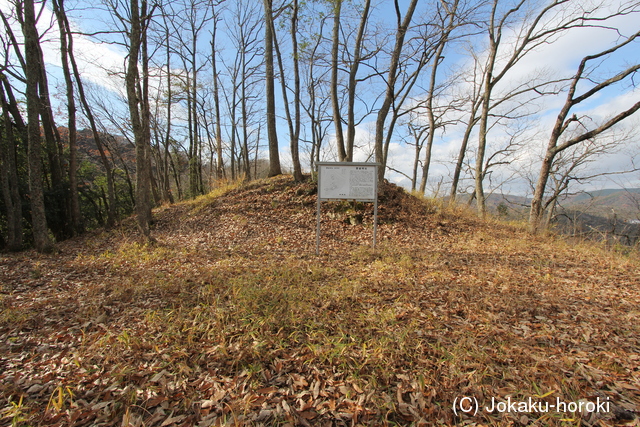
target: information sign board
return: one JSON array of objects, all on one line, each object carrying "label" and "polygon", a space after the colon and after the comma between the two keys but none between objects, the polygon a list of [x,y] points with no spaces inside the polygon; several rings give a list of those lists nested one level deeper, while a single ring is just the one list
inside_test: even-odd
[{"label": "information sign board", "polygon": [[319,254],[320,243],[321,201],[344,200],[350,200],[362,202],[374,202],[373,247],[376,247],[377,225],[377,177],[379,164],[375,163],[341,162],[317,162],[318,182],[317,215],[316,248],[316,254]]},{"label": "information sign board", "polygon": [[323,162],[318,164],[318,190],[320,201],[339,200],[351,200],[371,202],[375,201],[377,193],[377,165],[369,163],[331,163]]}]

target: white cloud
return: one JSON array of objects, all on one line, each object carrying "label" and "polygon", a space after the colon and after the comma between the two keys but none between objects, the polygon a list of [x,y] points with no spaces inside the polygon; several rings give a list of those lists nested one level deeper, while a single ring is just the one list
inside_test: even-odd
[{"label": "white cloud", "polygon": [[[517,84],[528,81],[541,71],[556,78],[569,77],[574,74],[579,61],[586,55],[601,51],[620,41],[620,35],[628,36],[636,32],[638,17],[634,14],[615,18],[605,24],[617,30],[601,28],[582,28],[569,31],[556,39],[550,44],[543,45],[526,56],[509,72],[498,91],[505,91]],[[565,101],[566,92],[556,96],[546,98],[535,107],[539,109],[535,116],[534,126],[526,132],[526,149],[520,151],[509,167],[517,170],[536,169],[549,136],[558,111]],[[627,108],[638,100],[638,92],[625,87],[618,86],[610,90],[601,92],[575,109],[575,113],[587,115],[598,122]],[[448,135],[438,136],[434,147],[432,164],[451,165],[451,160],[458,152],[463,129],[459,125],[457,129],[448,129]],[[602,75],[610,76],[619,71],[628,58],[620,54],[610,57],[598,72]],[[407,159],[405,154],[399,155],[395,149],[389,157],[397,169],[410,170],[413,164],[413,157]],[[601,159],[597,162],[600,168],[605,167],[614,170],[622,165],[622,158],[620,154],[614,154]],[[507,137],[504,129],[497,127],[492,129],[488,139],[495,143]],[[450,172],[448,168],[432,168],[430,174],[433,180],[440,180],[440,173],[450,180]],[[470,69],[472,65],[467,57],[461,57],[455,70]],[[471,90],[471,84],[459,78],[458,91]],[[469,149],[473,151],[477,145],[477,136],[472,136]],[[573,7],[586,7],[585,2],[575,3]],[[510,46],[507,38],[504,46]],[[622,126],[631,127],[631,122]],[[610,10],[617,5],[609,5]],[[626,52],[634,52],[632,48]]]},{"label": "white cloud", "polygon": [[[124,71],[125,54],[113,46],[105,43],[101,43],[80,34],[73,34],[74,52],[81,76],[85,79],[120,94],[123,86],[122,80],[113,74]],[[48,71],[55,73],[62,67],[58,26],[52,9],[45,7],[40,15],[37,25],[42,40],[41,44],[45,62],[49,66]],[[14,7],[9,0],[0,0],[0,9],[9,16],[15,15]],[[13,20],[12,29],[19,42],[22,42],[22,31],[17,21]],[[73,31],[79,31],[79,27],[70,19],[70,24]]]}]

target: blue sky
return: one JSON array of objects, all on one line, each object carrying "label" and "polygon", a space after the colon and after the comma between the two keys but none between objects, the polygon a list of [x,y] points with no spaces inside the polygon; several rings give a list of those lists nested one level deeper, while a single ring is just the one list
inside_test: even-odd
[{"label": "blue sky", "polygon": [[[557,76],[571,76],[582,56],[604,49],[620,38],[616,31],[592,28],[570,31],[551,44],[527,56],[513,71],[506,84],[528,78],[533,73],[543,69]],[[118,46],[101,43],[78,35],[75,39],[75,48],[79,58],[84,78],[107,91],[123,93],[122,81],[109,76],[107,69],[122,70],[125,62],[125,51]],[[559,96],[546,98],[528,132],[527,149],[522,151],[517,159],[513,159],[511,166],[499,172],[504,176],[509,176],[519,169],[523,171],[530,166],[535,174],[535,162],[548,138],[551,127],[563,98]],[[626,84],[604,92],[576,110],[576,114],[587,114],[596,119],[605,117],[636,101],[639,95],[638,90]],[[433,189],[441,179],[448,180],[452,169],[451,161],[458,150],[462,128],[448,127],[445,133],[437,134],[430,184]],[[409,174],[413,163],[413,149],[403,144],[400,132],[393,140],[390,149],[389,166]],[[592,171],[614,170],[627,166],[639,145],[637,134],[628,146],[618,153],[600,158]],[[360,147],[354,160],[365,161],[372,151],[374,114],[363,121],[357,129],[357,143]],[[85,31],[95,30],[102,26],[101,14],[90,7],[83,10],[78,9],[70,14],[78,19],[71,24]],[[59,53],[55,33],[51,32],[50,42],[45,44],[45,56],[51,76],[61,82]],[[446,62],[441,69],[443,77],[449,70],[461,70],[470,66],[469,60],[457,46],[446,52]],[[640,59],[640,50],[636,45],[608,62],[602,73],[610,72],[630,63],[637,63]],[[640,172],[627,176],[617,176],[592,183],[591,187],[640,186]],[[638,16],[632,15],[617,19],[613,24],[623,36],[637,31]],[[376,3],[375,19],[381,22],[395,19],[395,13],[390,0]],[[284,121],[280,121],[279,125],[283,164],[288,164],[288,137]],[[505,187],[506,192],[522,193],[527,191],[526,182],[516,178],[510,185]],[[406,185],[406,178],[396,172],[389,172],[387,176],[391,181]],[[640,121],[635,117],[625,123],[624,128],[628,131],[639,128]],[[46,9],[40,24],[43,30],[51,20]],[[9,0],[0,0],[0,8],[6,11],[11,9]],[[491,135],[493,140],[498,141],[506,136],[497,130]],[[399,3],[404,13],[409,0],[404,0]],[[333,139],[330,134],[328,144],[333,145]],[[333,160],[329,157],[322,160]]]}]

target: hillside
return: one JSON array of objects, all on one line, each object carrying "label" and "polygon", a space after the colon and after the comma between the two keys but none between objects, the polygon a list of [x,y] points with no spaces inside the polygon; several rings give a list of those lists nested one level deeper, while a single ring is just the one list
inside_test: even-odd
[{"label": "hillside", "polygon": [[[141,246],[132,218],[113,230],[96,232],[58,244],[59,254],[43,255],[32,252],[0,255],[0,425],[65,426],[273,426],[465,425],[520,426],[528,425],[577,426],[637,425],[640,405],[640,262],[636,258],[537,236],[493,222],[482,222],[460,211],[444,211],[389,184],[381,188],[377,250],[371,249],[372,206],[343,203],[323,203],[321,254],[315,256],[316,198],[313,183],[295,184],[290,177],[281,177],[223,189],[196,200],[155,209],[154,244]],[[529,401],[540,405],[509,412],[489,411],[488,406]],[[363,221],[351,226],[350,217]],[[600,404],[600,412],[587,412]]]},{"label": "hillside", "polygon": [[[619,220],[632,221],[640,219],[640,189],[630,188],[626,189],[609,189],[580,193],[560,199],[560,205],[567,211],[583,213],[604,218],[611,218],[614,212]],[[503,204],[508,208],[507,212],[513,218],[527,218],[530,198],[509,194],[492,193],[487,198],[486,203],[489,210],[497,213],[499,205]],[[460,195],[461,202],[466,202],[468,196]]]},{"label": "hillside", "polygon": [[640,189],[629,188],[631,189],[610,189],[578,194],[563,202],[563,206],[567,209],[578,211],[583,211],[593,215],[609,218],[615,213],[619,219],[628,220],[636,220],[640,219]]},{"label": "hillside", "polygon": [[[551,227],[555,233],[599,242],[606,241],[610,244],[619,244],[632,247],[636,245],[640,238],[640,189],[609,189],[596,191],[589,193],[581,193],[562,199],[556,211]],[[492,194],[487,197],[486,203],[488,211],[494,215],[509,220],[524,221],[528,220],[529,213],[530,199],[524,197],[511,195]]]}]

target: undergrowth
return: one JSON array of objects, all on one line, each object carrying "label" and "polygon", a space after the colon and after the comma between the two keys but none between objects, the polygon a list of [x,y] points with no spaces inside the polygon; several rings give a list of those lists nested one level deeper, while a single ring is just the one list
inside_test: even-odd
[{"label": "undergrowth", "polygon": [[[348,226],[339,207],[327,207],[323,219],[323,244],[320,256],[315,256],[314,184],[278,178],[242,186],[231,186],[196,201],[156,211],[155,244],[144,245],[131,238],[134,229],[115,231],[67,244],[61,255],[16,254],[3,258],[0,326],[2,422],[24,425],[480,425],[612,425],[633,414],[640,400],[638,364],[640,281],[637,259],[527,233],[517,227],[479,221],[463,210],[413,198],[394,186],[388,186],[381,204],[379,247],[371,248],[371,206],[358,206],[364,223]],[[481,402],[535,399],[549,402],[609,398],[616,409],[605,414],[552,412],[502,413],[454,411],[459,398],[467,396]]]}]

